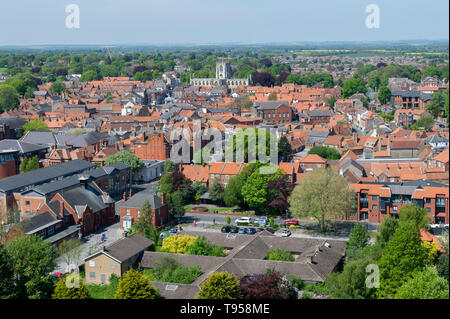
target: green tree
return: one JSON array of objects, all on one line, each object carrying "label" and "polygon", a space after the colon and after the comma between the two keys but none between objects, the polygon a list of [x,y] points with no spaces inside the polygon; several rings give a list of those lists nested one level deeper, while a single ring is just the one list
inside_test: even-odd
[{"label": "green tree", "polygon": [[9,85],[0,85],[0,112],[13,109],[19,106],[20,102],[18,93],[15,88]]},{"label": "green tree", "polygon": [[268,186],[269,182],[274,181],[280,179],[284,175],[282,171],[278,168],[274,174],[263,174],[261,170],[263,166],[256,168],[248,178],[243,186],[241,191],[244,200],[248,205],[252,209],[254,209],[259,212],[265,212],[270,208],[266,205],[272,201],[269,195],[270,193]]},{"label": "green tree", "polygon": [[[81,276],[75,273],[71,273],[64,276],[59,279],[57,283],[54,291],[52,295],[52,299],[90,299],[89,291],[86,285],[84,284]],[[68,286],[67,281],[70,281]]]},{"label": "green tree", "polygon": [[140,215],[138,220],[133,223],[132,228],[132,233],[137,233],[148,238],[152,240],[154,245],[157,246],[160,241],[160,232],[158,232],[152,222],[152,218],[153,216],[151,212],[152,208],[148,200],[146,200],[140,209]]},{"label": "green tree", "polygon": [[40,168],[39,162],[39,158],[37,156],[33,156],[35,157],[29,158],[25,157],[22,162],[19,168],[21,173],[23,173],[38,169]]},{"label": "green tree", "polygon": [[387,215],[383,220],[378,227],[378,230],[376,238],[376,243],[381,245],[384,248],[389,241],[393,238],[395,231],[399,224],[399,220],[393,216],[391,215]]},{"label": "green tree", "polygon": [[114,295],[114,299],[159,299],[160,295],[159,291],[150,284],[146,276],[140,272],[134,269],[131,269],[125,273],[120,280],[118,287]]},{"label": "green tree", "polygon": [[349,259],[356,259],[359,255],[360,252],[362,248],[366,247],[368,244],[369,238],[369,234],[366,227],[364,226],[359,225],[355,225],[352,229],[350,233],[349,239],[346,246],[346,254]]},{"label": "green tree", "polygon": [[351,96],[356,93],[360,93],[365,94],[367,91],[367,89],[363,79],[359,78],[351,78],[344,83],[342,93],[344,98],[347,98]]},{"label": "green tree", "polygon": [[116,153],[108,157],[105,161],[105,165],[107,166],[112,165],[118,163],[123,163],[130,166],[132,170],[133,174],[137,172],[143,167],[144,163],[140,158],[133,154],[125,150]]},{"label": "green tree", "polygon": [[239,176],[234,176],[229,179],[229,180],[226,187],[224,192],[223,199],[224,202],[227,207],[231,207],[237,205],[242,205],[243,201],[242,194],[241,195],[242,185]]},{"label": "green tree", "polygon": [[337,99],[333,96],[331,96],[331,97],[327,99],[327,104],[331,107],[329,108],[334,109],[336,100]]},{"label": "green tree", "polygon": [[201,285],[200,290],[197,296],[198,299],[240,299],[242,296],[239,287],[239,280],[236,279],[233,274],[230,274],[226,272],[213,272]]},{"label": "green tree", "polygon": [[102,78],[102,76],[95,71],[93,70],[88,70],[84,72],[83,72],[80,78],[80,81],[83,82],[87,82],[97,80],[101,80]]},{"label": "green tree", "polygon": [[428,131],[434,126],[434,120],[432,117],[426,116],[421,118],[415,122],[414,126],[418,128],[422,128]]},{"label": "green tree", "polygon": [[367,266],[373,263],[373,261],[367,258],[360,258],[348,262],[341,273],[331,273],[327,278],[325,282],[326,285],[330,291],[333,298],[342,299],[365,299],[372,298],[376,289],[374,288],[368,288],[366,284],[366,279],[368,275],[366,271]]},{"label": "green tree", "polygon": [[292,148],[286,136],[282,135],[284,136],[280,137],[278,144],[278,153],[282,158],[286,160],[290,159],[290,158],[292,154],[293,153]]},{"label": "green tree", "polygon": [[314,218],[319,223],[322,230],[325,230],[325,219],[331,219],[342,218],[347,215],[351,208],[351,201],[353,197],[352,192],[346,179],[337,172],[328,168],[317,168],[312,172],[303,177],[299,184],[293,191],[288,200],[290,207],[290,211],[293,217],[302,217],[306,216]]},{"label": "green tree", "polygon": [[391,90],[386,86],[382,86],[381,88],[380,86],[378,98],[381,104],[385,104],[390,100],[391,96]]},{"label": "green tree", "polygon": [[223,186],[218,179],[214,179],[213,183],[209,192],[209,198],[213,201],[221,203],[223,201],[224,195],[224,188]]},{"label": "green tree", "polygon": [[16,297],[16,292],[15,285],[11,284],[14,282],[14,272],[12,262],[12,260],[7,251],[0,241],[0,299],[10,299]]},{"label": "green tree", "polygon": [[168,195],[169,203],[169,208],[175,218],[179,218],[183,216],[184,216],[185,212],[183,196],[181,191],[177,191]]},{"label": "green tree", "polygon": [[173,172],[176,168],[176,166],[173,161],[167,160],[164,163],[163,167],[163,171],[166,173],[168,173]]},{"label": "green tree", "polygon": [[315,154],[320,156],[325,159],[332,160],[336,160],[340,159],[341,155],[340,155],[339,151],[334,148],[326,146],[313,146],[308,152],[308,154]]},{"label": "green tree", "polygon": [[387,244],[382,257],[378,262],[378,266],[380,270],[380,288],[377,292],[378,297],[385,298],[385,297],[392,298],[396,293],[399,287],[416,271],[422,270],[426,265],[428,257],[428,250],[423,246],[417,225],[412,221],[401,222],[396,230],[392,239]]},{"label": "green tree", "polygon": [[437,91],[432,94],[431,97],[429,104],[427,106],[427,110],[434,116],[440,116],[443,112],[444,114],[445,99],[445,95],[441,92]]},{"label": "green tree", "polygon": [[30,131],[42,131],[49,132],[50,130],[46,124],[42,119],[38,118],[36,118],[23,125],[22,129],[23,129],[24,134],[25,134]]},{"label": "green tree", "polygon": [[13,239],[7,246],[7,253],[11,256],[15,279],[15,284],[18,289],[20,298],[41,299],[50,298],[53,291],[53,280],[50,274],[56,266],[53,260],[53,249],[50,243],[43,241],[42,237],[34,235],[27,235]]},{"label": "green tree", "polygon": [[399,224],[403,223],[412,222],[415,226],[417,229],[426,228],[430,221],[425,208],[421,208],[415,205],[407,205],[403,207],[402,207],[399,214]]},{"label": "green tree", "polygon": [[429,266],[424,269],[425,270],[415,272],[410,279],[407,280],[398,290],[397,294],[395,295],[395,299],[449,299],[449,284],[447,280],[439,276],[437,271],[433,267]]},{"label": "green tree", "polygon": [[60,94],[65,91],[67,90],[66,85],[61,81],[57,81],[53,82],[50,88],[50,92],[56,94]]},{"label": "green tree", "polygon": [[226,255],[223,246],[211,244],[212,243],[208,242],[204,236],[198,236],[192,245],[188,248],[188,253],[192,255],[212,256],[219,257],[223,257]]}]

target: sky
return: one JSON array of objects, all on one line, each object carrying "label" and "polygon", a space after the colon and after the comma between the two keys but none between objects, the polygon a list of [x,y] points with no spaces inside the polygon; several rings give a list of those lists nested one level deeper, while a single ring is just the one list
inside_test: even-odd
[{"label": "sky", "polygon": [[[438,40],[449,40],[449,0],[424,1],[420,0],[272,0],[62,0],[2,0],[0,6],[0,45],[8,45],[79,44],[94,45],[98,44],[119,45],[156,45],[179,44],[279,43],[337,41],[359,41]],[[80,28],[66,28],[66,20],[70,13],[66,13],[66,5],[75,4],[79,7]],[[379,28],[366,28],[367,15],[366,7],[373,3],[379,7]]]}]

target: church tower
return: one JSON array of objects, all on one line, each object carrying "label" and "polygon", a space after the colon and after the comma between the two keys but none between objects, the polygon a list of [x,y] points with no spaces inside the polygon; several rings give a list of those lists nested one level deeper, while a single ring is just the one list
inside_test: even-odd
[{"label": "church tower", "polygon": [[223,80],[230,78],[231,70],[230,64],[227,60],[218,58],[216,65],[216,79]]}]

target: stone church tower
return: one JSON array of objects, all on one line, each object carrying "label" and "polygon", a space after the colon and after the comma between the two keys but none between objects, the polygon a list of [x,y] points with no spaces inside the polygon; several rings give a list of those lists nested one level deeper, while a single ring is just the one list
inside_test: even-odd
[{"label": "stone church tower", "polygon": [[227,60],[223,59],[218,59],[216,65],[216,79],[223,80],[225,80],[231,77],[231,69],[230,64]]}]

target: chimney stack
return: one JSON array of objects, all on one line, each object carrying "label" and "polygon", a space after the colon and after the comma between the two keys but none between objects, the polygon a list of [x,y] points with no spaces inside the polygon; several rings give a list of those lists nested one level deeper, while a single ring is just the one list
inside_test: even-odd
[{"label": "chimney stack", "polygon": [[161,196],[161,203],[164,204],[166,203],[166,193],[162,193]]},{"label": "chimney stack", "polygon": [[129,194],[129,198],[133,197],[132,196],[132,190],[130,187]]},{"label": "chimney stack", "polygon": [[124,192],[123,195],[123,202],[127,201],[126,200],[126,192]]}]

